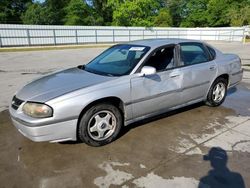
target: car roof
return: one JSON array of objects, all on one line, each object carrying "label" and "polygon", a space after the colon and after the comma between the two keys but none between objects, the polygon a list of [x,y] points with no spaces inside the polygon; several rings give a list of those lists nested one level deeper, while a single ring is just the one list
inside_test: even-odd
[{"label": "car roof", "polygon": [[137,45],[148,46],[152,48],[156,48],[164,45],[173,44],[178,44],[184,42],[196,42],[203,43],[202,41],[187,39],[183,39],[169,38],[165,39],[167,38],[159,38],[157,39],[151,39],[137,40],[126,43],[127,44]]}]

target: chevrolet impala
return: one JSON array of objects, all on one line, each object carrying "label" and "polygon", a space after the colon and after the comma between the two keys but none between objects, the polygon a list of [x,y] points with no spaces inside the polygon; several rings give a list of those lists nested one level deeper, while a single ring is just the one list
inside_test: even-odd
[{"label": "chevrolet impala", "polygon": [[147,39],[114,45],[86,64],[53,73],[37,79],[25,86],[14,95],[9,108],[12,121],[16,128],[25,136],[34,141],[42,141],[59,142],[69,140],[80,140],[91,146],[101,146],[109,143],[116,139],[122,127],[137,121],[192,104],[203,101],[208,105],[214,107],[222,104],[227,94],[228,88],[235,86],[241,81],[243,72],[240,58],[233,54],[225,54],[205,42],[183,39]]}]

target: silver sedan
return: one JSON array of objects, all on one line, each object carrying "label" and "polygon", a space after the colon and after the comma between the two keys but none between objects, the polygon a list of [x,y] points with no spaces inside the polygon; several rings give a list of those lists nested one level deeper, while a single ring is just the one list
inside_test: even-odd
[{"label": "silver sedan", "polygon": [[148,39],[115,45],[105,51],[87,64],[54,73],[38,79],[28,84],[15,94],[9,109],[13,123],[18,130],[25,136],[34,141],[45,141],[56,142],[70,140],[80,140],[92,146],[100,146],[112,142],[118,135],[122,127],[142,119],[195,103],[203,101],[210,106],[218,106],[225,100],[227,89],[234,86],[240,82],[242,77],[241,59],[235,54],[225,54],[205,43],[193,40],[165,39]]}]

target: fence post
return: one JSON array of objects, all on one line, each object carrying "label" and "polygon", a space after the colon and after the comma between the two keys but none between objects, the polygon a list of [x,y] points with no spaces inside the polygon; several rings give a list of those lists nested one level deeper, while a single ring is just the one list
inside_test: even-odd
[{"label": "fence post", "polygon": [[144,33],[145,29],[142,30],[143,34],[143,40],[144,38]]},{"label": "fence post", "polygon": [[54,45],[56,45],[56,36],[55,29],[53,29],[53,33]]},{"label": "fence post", "polygon": [[113,39],[112,37],[113,43],[115,42],[114,29],[112,29],[112,33]]},{"label": "fence post", "polygon": [[232,35],[233,31],[234,30],[230,30],[229,41],[233,42],[232,41],[233,38],[232,37],[233,33]]},{"label": "fence post", "polygon": [[26,29],[27,38],[28,42],[28,46],[31,46],[30,34],[29,29]]},{"label": "fence post", "polygon": [[0,48],[2,48],[2,42],[1,33],[0,36]]},{"label": "fence post", "polygon": [[234,31],[236,30],[232,30],[232,37],[231,41],[234,41],[234,37],[235,33]]},{"label": "fence post", "polygon": [[158,38],[158,34],[157,30],[155,30],[156,32],[156,40]]},{"label": "fence post", "polygon": [[76,43],[78,46],[78,34],[77,29],[75,29],[75,33]]},{"label": "fence post", "polygon": [[97,29],[95,29],[95,42],[97,45],[98,40],[97,42]]},{"label": "fence post", "polygon": [[[243,36],[242,40],[244,45],[246,43],[246,39],[248,31],[247,27],[246,27],[244,28],[243,29],[243,33],[242,38]],[[1,41],[1,37],[0,35],[0,39]]]}]

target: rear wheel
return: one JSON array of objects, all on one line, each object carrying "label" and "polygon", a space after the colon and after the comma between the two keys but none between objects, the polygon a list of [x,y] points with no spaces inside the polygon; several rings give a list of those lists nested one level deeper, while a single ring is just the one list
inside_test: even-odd
[{"label": "rear wheel", "polygon": [[119,133],[122,126],[122,117],[120,112],[119,109],[112,105],[103,103],[104,104],[98,104],[90,108],[82,117],[79,125],[78,132],[78,136],[81,140],[82,141],[89,145],[94,146],[101,146],[109,143],[116,139],[116,138]]},{"label": "rear wheel", "polygon": [[226,97],[227,91],[227,83],[228,83],[226,79],[220,77],[215,80],[210,89],[208,94],[206,104],[209,106],[217,106],[221,105],[224,101]]}]

